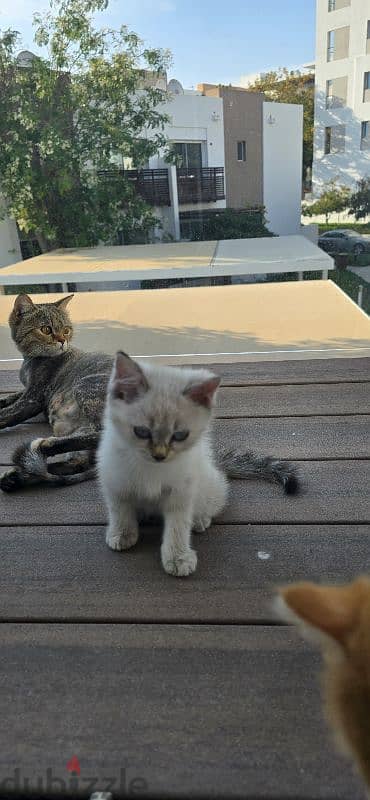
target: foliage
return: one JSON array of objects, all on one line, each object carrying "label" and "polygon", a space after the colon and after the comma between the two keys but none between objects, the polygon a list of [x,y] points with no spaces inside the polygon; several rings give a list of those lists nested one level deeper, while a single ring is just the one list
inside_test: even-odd
[{"label": "foliage", "polygon": [[363,285],[363,298],[362,309],[368,314],[370,314],[370,289],[368,284],[355,274],[349,271],[336,269],[330,271],[329,278],[334,282],[350,297],[357,303],[358,291],[359,286]]},{"label": "foliage", "polygon": [[25,232],[34,232],[43,250],[58,246],[83,246],[111,240],[121,231],[126,242],[135,232],[149,230],[155,221],[151,211],[122,176],[113,179],[104,172],[112,167],[112,158],[121,168],[125,157],[140,166],[165,143],[163,130],[166,118],[158,109],[164,95],[155,85],[155,81],[144,81],[146,71],[159,75],[166,67],[168,54],[158,49],[145,49],[138,36],[123,26],[118,30],[96,29],[93,23],[93,13],[106,9],[109,0],[53,0],[50,11],[44,15],[34,14],[35,43],[48,57],[35,56],[25,65],[16,56],[19,46],[17,32],[10,30],[0,33],[0,171],[2,192],[6,199],[6,213],[14,217]]},{"label": "foliage", "polygon": [[274,235],[268,231],[266,226],[265,211],[263,207],[242,210],[240,211],[229,209],[220,209],[216,211],[204,212],[198,220],[192,220],[189,224],[191,231],[190,236],[193,241],[204,240],[214,240],[261,237],[268,237]]},{"label": "foliage", "polygon": [[248,90],[264,92],[267,99],[271,101],[303,105],[303,176],[305,179],[307,170],[311,168],[313,159],[314,104],[314,83],[311,75],[302,73],[298,70],[289,70],[285,68],[281,68],[276,71],[270,71],[259,76],[254,82],[248,86]]},{"label": "foliage", "polygon": [[349,207],[349,214],[354,215],[356,220],[362,219],[368,217],[370,214],[370,176],[362,179],[357,182],[357,191],[350,196]]},{"label": "foliage", "polygon": [[320,196],[318,200],[311,204],[302,207],[302,215],[311,217],[324,214],[328,224],[329,215],[332,213],[339,213],[348,207],[350,196],[350,190],[345,186],[338,186],[334,180],[326,184],[326,187]]},{"label": "foliage", "polygon": [[330,230],[343,229],[343,228],[357,232],[361,234],[370,234],[370,223],[348,223],[347,221],[344,223],[331,223],[325,224],[323,223],[318,225],[319,233],[323,233]]}]

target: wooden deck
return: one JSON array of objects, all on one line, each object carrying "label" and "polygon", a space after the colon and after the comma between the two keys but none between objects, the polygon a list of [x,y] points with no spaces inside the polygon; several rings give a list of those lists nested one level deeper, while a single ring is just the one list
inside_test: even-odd
[{"label": "wooden deck", "polygon": [[[110,778],[114,797],[200,798],[280,798],[362,800],[364,791],[350,764],[337,755],[322,717],[318,680],[319,654],[299,639],[295,629],[276,622],[270,604],[275,585],[297,579],[344,581],[370,568],[370,359],[344,359],[219,365],[223,380],[215,429],[218,440],[295,461],[301,474],[302,490],[298,497],[288,498],[272,485],[234,481],[228,508],[209,532],[195,538],[200,562],[195,576],[184,579],[169,578],[160,568],[158,530],[146,529],[137,548],[125,554],[110,552],[104,542],[105,511],[94,483],[69,488],[0,496],[1,541],[1,697],[0,796],[15,794],[49,797],[62,791],[88,796],[94,788],[107,789]],[[8,464],[16,443],[47,432],[46,424],[38,421],[1,433],[1,464]],[[0,372],[0,392],[9,392],[19,384],[15,372]]]}]

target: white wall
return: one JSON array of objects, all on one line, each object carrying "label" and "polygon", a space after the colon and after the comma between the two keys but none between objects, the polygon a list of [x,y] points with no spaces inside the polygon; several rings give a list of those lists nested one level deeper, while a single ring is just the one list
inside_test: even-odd
[{"label": "white wall", "polygon": [[[370,17],[370,0],[351,0],[351,5],[331,12],[328,11],[328,0],[317,0],[316,47],[315,133],[314,140],[313,193],[316,198],[321,193],[324,184],[332,180],[354,189],[357,179],[370,174],[370,151],[360,149],[362,121],[370,121],[370,102],[363,103],[363,88],[364,72],[370,71],[370,54],[366,54],[367,21]],[[350,25],[349,50],[349,58],[327,62],[327,32],[342,27]],[[348,76],[347,108],[326,109],[326,81],[337,77]],[[324,154],[325,134],[325,127],[340,124],[346,125],[345,153]]]},{"label": "white wall", "polygon": [[263,195],[268,221],[268,228],[274,233],[281,235],[298,234],[300,230],[302,178],[303,118],[303,109],[302,105],[263,102]]},{"label": "white wall", "polygon": [[0,267],[8,266],[22,260],[22,258],[19,241],[16,224],[15,224],[14,220],[7,218],[2,221],[0,219]]},{"label": "white wall", "polygon": [[[171,121],[164,127],[164,133],[169,142],[201,142],[203,146],[203,167],[224,167],[224,138],[223,105],[222,98],[207,97],[195,92],[190,92],[182,95],[174,95],[164,104],[160,106],[160,112],[170,115]],[[198,209],[226,208],[226,200],[221,200],[214,203],[193,204],[180,205],[180,211]],[[166,166],[162,155],[151,157],[149,167],[154,169]],[[225,192],[226,190],[226,175],[225,177]]]}]

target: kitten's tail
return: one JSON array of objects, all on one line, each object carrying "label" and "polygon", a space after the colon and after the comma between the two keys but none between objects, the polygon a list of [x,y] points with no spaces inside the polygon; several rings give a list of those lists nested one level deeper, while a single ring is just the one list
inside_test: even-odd
[{"label": "kitten's tail", "polygon": [[249,450],[242,453],[236,453],[232,451],[226,451],[220,455],[220,466],[229,478],[238,479],[248,479],[259,478],[270,482],[277,483],[282,485],[286,494],[292,495],[297,493],[299,489],[299,481],[296,473],[293,467],[287,462],[268,457],[259,457]]},{"label": "kitten's tail", "polygon": [[[91,459],[85,451],[95,451],[97,447],[99,438],[97,434],[87,433],[83,433],[69,437],[51,437],[43,439],[37,439],[19,446],[13,454],[12,459],[14,466],[2,475],[0,481],[0,488],[6,492],[13,492],[25,487],[42,483],[57,487],[71,485],[96,478],[96,471]],[[54,464],[48,464],[47,458],[56,455],[75,452],[81,453],[73,461],[68,460]]]}]

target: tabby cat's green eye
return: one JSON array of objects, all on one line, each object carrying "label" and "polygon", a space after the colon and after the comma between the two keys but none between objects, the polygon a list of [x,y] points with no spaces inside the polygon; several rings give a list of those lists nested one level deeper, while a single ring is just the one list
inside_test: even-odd
[{"label": "tabby cat's green eye", "polygon": [[45,334],[46,335],[50,335],[52,332],[52,330],[50,326],[46,325],[41,327],[41,332]]},{"label": "tabby cat's green eye", "polygon": [[149,428],[142,426],[135,426],[133,429],[136,436],[141,439],[145,439],[147,440],[151,439],[151,432]]},{"label": "tabby cat's green eye", "polygon": [[189,435],[189,431],[185,430],[181,431],[177,431],[173,433],[172,438],[173,441],[179,442],[183,441],[187,439]]}]

